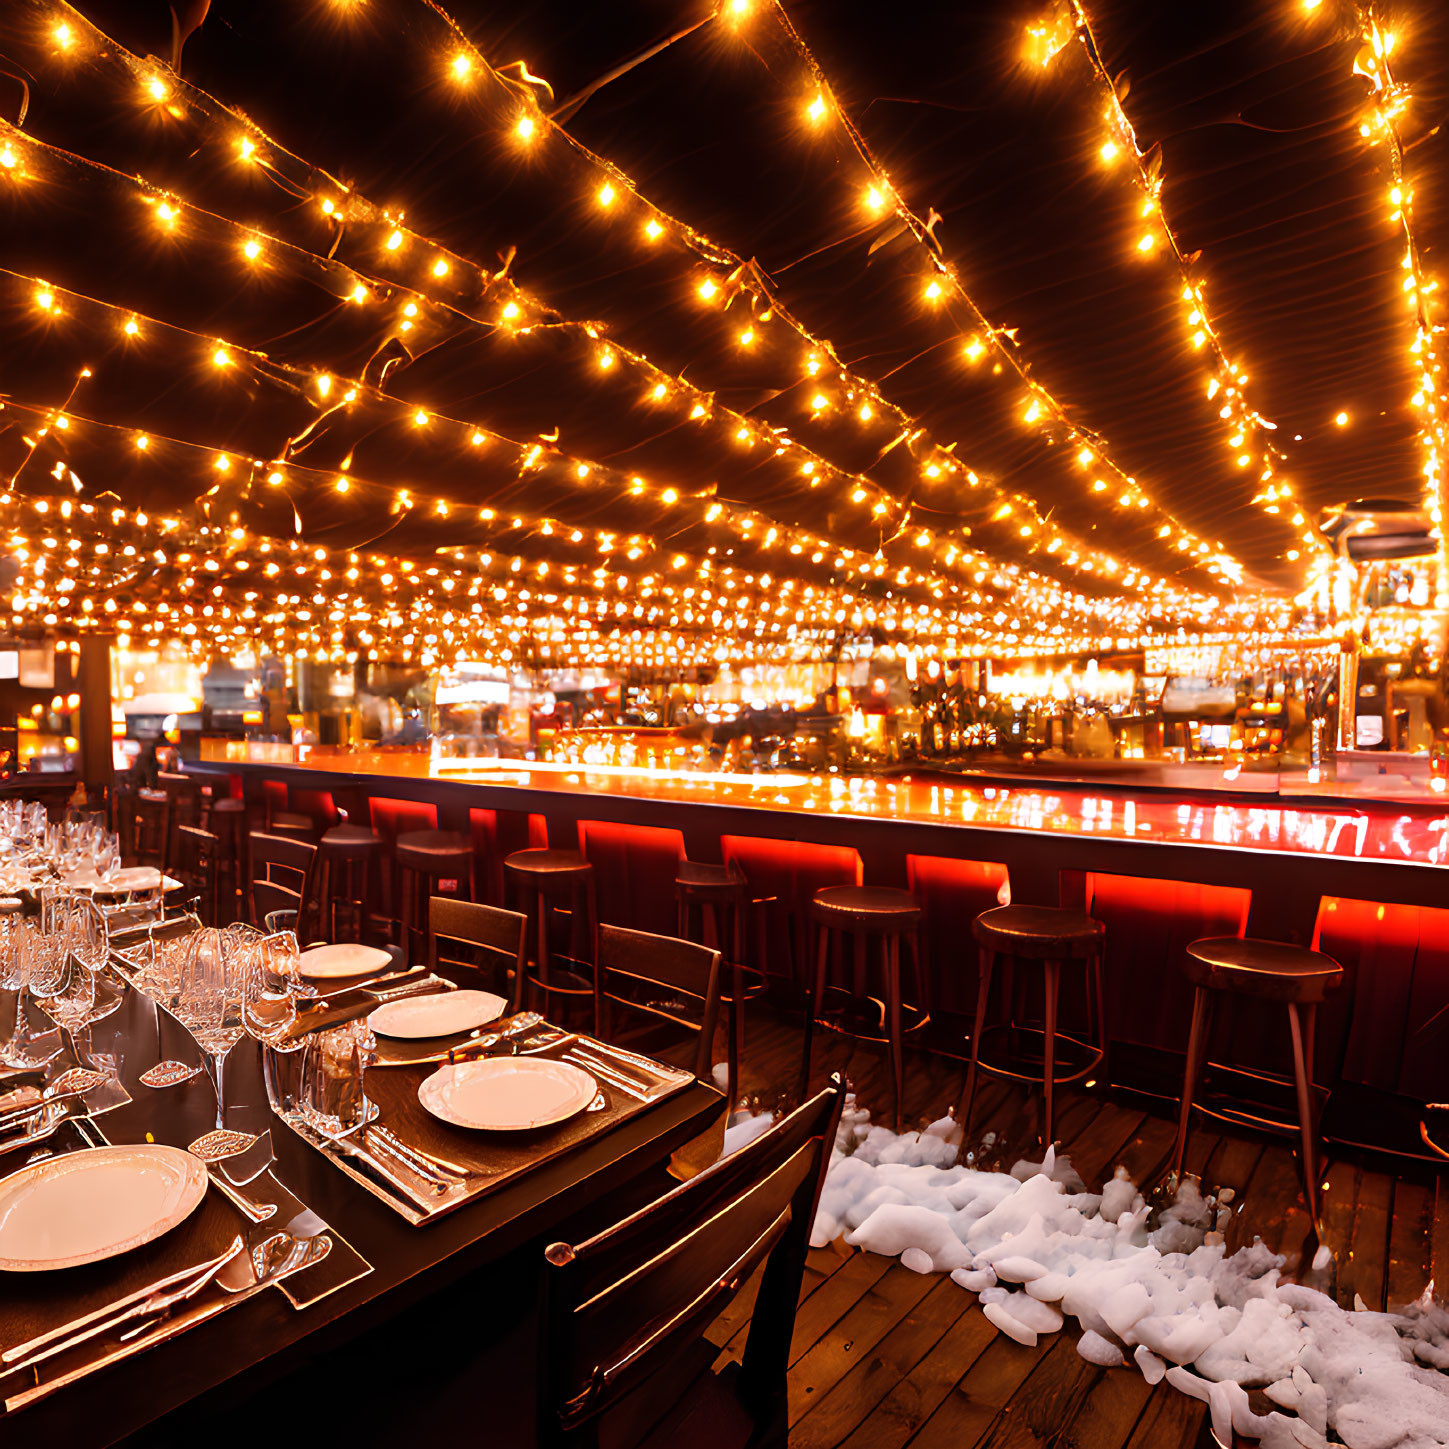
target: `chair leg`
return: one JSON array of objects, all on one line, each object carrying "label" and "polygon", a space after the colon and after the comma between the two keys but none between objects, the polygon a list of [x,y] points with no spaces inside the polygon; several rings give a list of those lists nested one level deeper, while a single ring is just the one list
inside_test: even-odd
[{"label": "chair leg", "polygon": [[1193,1011],[1186,1057],[1178,1130],[1171,1167],[1171,1177],[1180,1181],[1184,1163],[1193,1098],[1202,1072],[1211,1022],[1213,1004],[1211,994],[1206,988],[1198,987],[1195,992]]},{"label": "chair leg", "polygon": [[1318,1227],[1317,1200],[1316,1121],[1313,1095],[1311,1058],[1307,1054],[1305,1038],[1311,1039],[1313,1032],[1312,1019],[1316,1008],[1312,1006],[1305,1007],[1310,1019],[1305,1029],[1297,1002],[1288,1002],[1287,1006],[1293,1050],[1298,1113],[1302,1146],[1302,1168],[1306,1202],[1311,1222],[1316,1233]]},{"label": "chair leg", "polygon": [[1091,961],[1092,987],[1095,1004],[1096,1025],[1101,1056],[1099,1067],[1099,1079],[1105,1088],[1110,1085],[1109,1057],[1109,1035],[1105,1014],[1103,977],[1104,973],[1103,952],[1099,947],[1093,954]]},{"label": "chair leg", "polygon": [[815,978],[812,989],[807,993],[805,1007],[804,1034],[800,1072],[796,1096],[798,1102],[804,1102],[808,1096],[812,1057],[814,1025],[820,1002],[823,998],[825,980],[828,964],[831,930],[823,925],[817,925],[817,956]]},{"label": "chair leg", "polygon": [[742,971],[738,962],[733,962],[731,968],[732,996],[728,1026],[729,1036],[727,1050],[729,1106],[732,1111],[737,1099],[739,1070],[744,1048],[744,1009]]},{"label": "chair leg", "polygon": [[1046,959],[1044,963],[1044,1017],[1043,1062],[1044,1110],[1043,1140],[1045,1148],[1053,1144],[1055,1050],[1061,962],[1054,959]]},{"label": "chair leg", "polygon": [[969,1064],[956,1116],[963,1129],[963,1148],[969,1141],[971,1112],[974,1105],[974,1096],[978,1071],[980,1037],[985,1024],[989,994],[996,953],[983,945],[979,951],[979,976],[976,1011],[971,1031]]},{"label": "chair leg", "polygon": [[889,1043],[893,1085],[894,1115],[894,1130],[899,1134],[901,1126],[904,1083],[902,1029],[902,1015],[899,938],[891,934],[882,943],[885,956]]},{"label": "chair leg", "polygon": [[912,930],[905,934],[905,941],[909,950],[916,996],[915,1004],[918,1012],[925,1019],[931,1015],[931,992],[921,960],[918,931]]}]

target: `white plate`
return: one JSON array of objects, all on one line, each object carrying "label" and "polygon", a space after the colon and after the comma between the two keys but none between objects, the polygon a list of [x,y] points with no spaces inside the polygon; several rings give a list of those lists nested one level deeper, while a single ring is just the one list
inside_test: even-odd
[{"label": "white plate", "polygon": [[313,979],[338,979],[361,976],[383,969],[391,964],[392,957],[384,950],[355,943],[339,943],[315,947],[302,953],[299,958],[300,975]]},{"label": "white plate", "polygon": [[447,1036],[470,1030],[496,1020],[507,1006],[506,999],[495,994],[473,990],[457,990],[403,998],[381,1006],[368,1017],[368,1024],[375,1033],[402,1039],[419,1039]]},{"label": "white plate", "polygon": [[0,1271],[38,1271],[70,1267],[107,1259],[152,1241],[180,1224],[204,1199],[208,1181],[205,1164],[180,1148],[160,1145],[102,1147],[51,1158],[0,1180]]},{"label": "white plate", "polygon": [[518,1131],[559,1123],[583,1111],[599,1092],[594,1077],[571,1065],[545,1058],[489,1058],[443,1067],[422,1082],[418,1090],[419,1102],[433,1115],[456,1126],[486,1130]]}]

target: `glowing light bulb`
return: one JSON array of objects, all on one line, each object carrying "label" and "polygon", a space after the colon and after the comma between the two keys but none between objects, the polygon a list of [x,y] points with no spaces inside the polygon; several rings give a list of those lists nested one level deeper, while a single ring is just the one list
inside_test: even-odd
[{"label": "glowing light bulb", "polygon": [[661,496],[663,502],[669,505],[676,503],[679,496],[677,490],[669,488],[664,490]]},{"label": "glowing light bulb", "polygon": [[1104,161],[1110,162],[1116,158],[1120,149],[1115,141],[1109,139],[1100,147],[1100,155]]},{"label": "glowing light bulb", "polygon": [[751,330],[746,330],[738,333],[738,340],[741,346],[748,347],[752,345],[755,339],[755,333]]},{"label": "glowing light bulb", "polygon": [[432,270],[434,277],[442,278],[447,275],[450,269],[449,264],[445,259],[440,258],[435,261]]},{"label": "glowing light bulb", "polygon": [[535,121],[531,116],[523,115],[518,120],[515,127],[515,134],[523,141],[530,141],[535,133]]},{"label": "glowing light bulb", "polygon": [[1341,427],[1346,426],[1349,420],[1349,416],[1346,411],[1340,411],[1336,416],[1334,420],[1337,426]]},{"label": "glowing light bulb", "polygon": [[213,364],[218,368],[224,368],[230,365],[232,360],[227,351],[223,348],[218,348],[213,355]]},{"label": "glowing light bulb", "polygon": [[818,124],[824,118],[827,108],[823,95],[817,94],[807,109],[807,114],[812,124]]},{"label": "glowing light bulb", "polygon": [[1084,467],[1090,466],[1094,459],[1094,454],[1090,448],[1084,447],[1078,453],[1077,458],[1080,465]]},{"label": "glowing light bulb", "polygon": [[61,50],[69,50],[74,40],[72,29],[68,24],[63,23],[56,26],[52,32],[53,37]]},{"label": "glowing light bulb", "polygon": [[885,197],[877,186],[870,186],[866,192],[865,203],[868,209],[872,211],[878,211],[885,205]]},{"label": "glowing light bulb", "polygon": [[643,229],[646,237],[651,241],[657,240],[663,233],[664,228],[656,219],[650,218],[646,223]]},{"label": "glowing light bulb", "polygon": [[616,194],[615,190],[611,184],[606,182],[600,189],[598,193],[598,200],[600,205],[606,208],[610,206],[616,198]]},{"label": "glowing light bulb", "polygon": [[352,291],[349,295],[349,299],[355,303],[361,303],[368,299],[368,292],[363,284],[359,283],[354,286]]},{"label": "glowing light bulb", "polygon": [[1137,249],[1144,254],[1149,252],[1155,247],[1155,237],[1150,233],[1145,233],[1139,240],[1137,244]]},{"label": "glowing light bulb", "polygon": [[169,88],[159,77],[153,76],[147,81],[146,90],[155,101],[163,101],[169,97]]},{"label": "glowing light bulb", "polygon": [[615,355],[611,350],[606,348],[601,350],[598,356],[598,365],[603,370],[608,370],[614,365],[615,359]]},{"label": "glowing light bulb", "polygon": [[472,70],[472,62],[469,56],[463,53],[458,53],[451,62],[451,69],[455,78],[459,80],[467,79]]},{"label": "glowing light bulb", "polygon": [[712,299],[717,295],[719,288],[716,282],[711,278],[707,278],[698,285],[698,292],[701,298],[707,301]]},{"label": "glowing light bulb", "polygon": [[139,326],[136,318],[132,317],[125,323],[123,331],[128,335],[133,336],[139,334]]},{"label": "glowing light bulb", "polygon": [[516,302],[509,301],[502,310],[502,315],[505,320],[515,320],[520,314],[520,309]]},{"label": "glowing light bulb", "polygon": [[167,203],[163,202],[158,204],[156,213],[160,221],[169,229],[174,228],[177,215],[176,209]]},{"label": "glowing light bulb", "polygon": [[388,238],[385,244],[387,250],[394,251],[400,249],[403,241],[403,236],[400,230],[395,229]]},{"label": "glowing light bulb", "polygon": [[350,488],[350,480],[345,477],[338,477],[335,481],[334,487],[336,492],[340,494],[344,494],[348,492]]},{"label": "glowing light bulb", "polygon": [[986,347],[979,337],[973,336],[964,347],[964,354],[970,362],[974,363],[978,361],[984,353]]},{"label": "glowing light bulb", "polygon": [[138,434],[135,440],[135,445],[138,450],[146,451],[149,445],[149,438],[144,434]]},{"label": "glowing light bulb", "polygon": [[250,239],[244,245],[243,250],[246,257],[250,260],[254,260],[260,255],[261,249],[260,244],[254,239]]},{"label": "glowing light bulb", "polygon": [[416,426],[425,426],[429,421],[429,417],[424,410],[419,409],[414,415],[413,421]]},{"label": "glowing light bulb", "polygon": [[238,142],[238,150],[241,160],[252,160],[255,155],[256,147],[252,139],[248,137],[241,137]]},{"label": "glowing light bulb", "polygon": [[43,311],[51,311],[54,306],[54,296],[50,290],[42,288],[36,292],[35,297],[36,305]]},{"label": "glowing light bulb", "polygon": [[320,396],[325,399],[330,393],[332,385],[332,379],[330,375],[325,374],[319,374],[316,380],[316,385]]},{"label": "glowing light bulb", "polygon": [[820,411],[828,406],[828,400],[823,394],[817,393],[812,397],[811,404],[812,409],[816,411]]},{"label": "glowing light bulb", "polygon": [[925,298],[929,301],[937,301],[942,295],[942,289],[939,281],[933,280],[926,286],[924,293]]},{"label": "glowing light bulb", "polygon": [[653,390],[651,395],[655,401],[663,400],[667,393],[667,385],[663,382],[658,382]]},{"label": "glowing light bulb", "polygon": [[1042,415],[1042,408],[1039,400],[1033,399],[1028,405],[1023,415],[1024,421],[1028,424],[1035,423]]}]

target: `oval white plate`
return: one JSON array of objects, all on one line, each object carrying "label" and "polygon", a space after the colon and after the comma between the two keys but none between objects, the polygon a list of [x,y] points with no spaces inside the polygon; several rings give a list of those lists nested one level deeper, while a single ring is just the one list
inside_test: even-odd
[{"label": "oval white plate", "polygon": [[204,1199],[208,1181],[205,1164],[182,1149],[161,1145],[100,1147],[48,1159],[0,1181],[0,1271],[36,1271],[66,1268],[103,1260],[151,1242],[181,1223]]},{"label": "oval white plate", "polygon": [[390,966],[392,959],[386,951],[356,943],[338,943],[315,947],[302,953],[299,958],[299,969],[302,976],[313,979],[334,979],[362,976]]},{"label": "oval white plate", "polygon": [[443,1067],[419,1084],[419,1101],[430,1114],[454,1125],[483,1130],[518,1131],[559,1123],[583,1111],[598,1093],[597,1083],[590,1075],[571,1065],[546,1059],[526,1058],[490,1058]]},{"label": "oval white plate", "polygon": [[375,1033],[402,1039],[422,1039],[451,1035],[470,1030],[496,1020],[508,1005],[505,998],[492,993],[470,990],[445,991],[405,998],[384,1004],[368,1016],[368,1024]]}]

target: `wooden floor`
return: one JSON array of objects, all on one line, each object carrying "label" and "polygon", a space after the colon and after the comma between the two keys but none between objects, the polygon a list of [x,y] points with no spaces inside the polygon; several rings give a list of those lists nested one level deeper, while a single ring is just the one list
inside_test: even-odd
[{"label": "wooden floor", "polygon": [[[790,1443],[800,1449],[988,1449],[1162,1449],[1211,1444],[1202,1404],[1161,1383],[1152,1389],[1134,1369],[1101,1370],[1076,1354],[1073,1325],[1028,1349],[998,1334],[971,1295],[942,1275],[917,1275],[890,1259],[848,1248],[843,1242],[811,1252],[796,1323],[790,1374]],[[1395,1176],[1391,1162],[1328,1161],[1322,1231],[1335,1261],[1316,1275],[1303,1251],[1309,1224],[1288,1139],[1229,1129],[1201,1117],[1190,1143],[1187,1168],[1201,1175],[1205,1189],[1233,1188],[1238,1211],[1229,1234],[1229,1251],[1258,1237],[1290,1259],[1288,1275],[1332,1294],[1347,1308],[1359,1297],[1370,1308],[1398,1307],[1420,1296],[1431,1278],[1449,1285],[1449,1175]],[[1169,1116],[1129,1099],[1065,1088],[1058,1093],[1056,1136],[1090,1189],[1122,1163],[1144,1189],[1165,1171],[1176,1131]],[[987,1079],[978,1097],[975,1135],[995,1131],[994,1166],[1041,1153],[1038,1095],[1020,1085]],[[798,1069],[798,1026],[785,1018],[762,1021],[752,1016],[741,1088],[770,1108]],[[828,1033],[817,1044],[815,1083],[840,1070],[879,1119],[890,1113],[889,1079],[879,1049]],[[943,1056],[918,1052],[908,1062],[904,1127],[915,1127],[942,1115],[960,1089],[961,1064]],[[710,1330],[725,1359],[742,1354],[754,1292],[751,1284]]]}]

